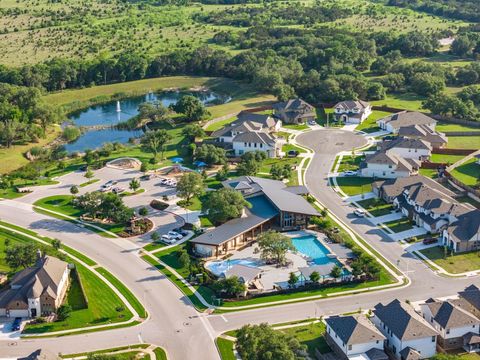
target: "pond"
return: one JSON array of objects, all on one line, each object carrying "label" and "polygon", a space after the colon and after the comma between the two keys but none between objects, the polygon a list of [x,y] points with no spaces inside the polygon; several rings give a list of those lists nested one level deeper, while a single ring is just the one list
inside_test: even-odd
[{"label": "pond", "polygon": [[[92,106],[86,109],[73,113],[68,119],[78,127],[112,126],[125,121],[137,115],[139,104],[146,102],[153,102],[160,101],[163,105],[168,106],[176,102],[184,95],[192,95],[197,97],[206,106],[225,103],[229,101],[229,97],[208,91],[190,92],[184,92],[170,91],[172,92],[151,93],[141,96],[133,97],[118,101],[114,100],[104,104]],[[127,143],[132,138],[140,136],[143,132],[140,130],[120,130],[108,128],[86,130],[78,139],[71,143],[65,145],[67,152],[82,152],[88,149],[96,149],[101,147],[104,143],[113,142]]]}]

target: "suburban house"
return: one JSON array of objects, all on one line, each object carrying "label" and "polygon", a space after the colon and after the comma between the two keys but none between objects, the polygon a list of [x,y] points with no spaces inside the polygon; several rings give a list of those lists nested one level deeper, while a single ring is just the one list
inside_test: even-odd
[{"label": "suburban house", "polygon": [[314,107],[303,100],[298,98],[296,99],[292,99],[285,102],[277,103],[273,105],[274,116],[279,119],[286,124],[302,124],[308,121],[317,119],[316,110]]},{"label": "suburban house", "polygon": [[423,140],[431,144],[432,148],[436,149],[443,148],[447,145],[448,139],[446,135],[433,129],[428,125],[422,124],[424,125],[413,125],[402,127],[398,130],[398,135],[406,138]]},{"label": "suburban house", "polygon": [[355,101],[351,100],[337,103],[334,108],[334,112],[335,120],[341,122],[345,123],[358,124],[362,123],[372,112],[372,106],[367,102],[361,100]]},{"label": "suburban house", "polygon": [[48,315],[55,312],[62,303],[68,288],[69,280],[69,268],[68,263],[51,256],[44,256],[38,251],[36,264],[15,274],[11,280],[8,288],[0,293],[0,316],[13,317],[36,317]]},{"label": "suburban house", "polygon": [[245,153],[251,151],[262,151],[266,153],[268,157],[276,157],[281,155],[281,150],[282,146],[285,142],[285,140],[276,136],[275,133],[279,131],[282,124],[280,120],[274,118],[268,115],[257,114],[242,112],[236,120],[223,128],[213,132],[211,135],[216,141],[229,148],[232,148],[235,156],[240,156]]},{"label": "suburban house", "polygon": [[461,213],[454,217],[453,221],[449,224],[448,228],[445,228],[442,235],[442,243],[455,252],[460,252],[475,251],[480,249],[480,210],[468,210],[470,211]]},{"label": "suburban house", "polygon": [[353,316],[333,316],[325,319],[326,327],[326,340],[329,345],[336,354],[338,359],[355,359],[353,358],[365,359],[388,360],[388,357],[383,350],[386,337],[363,315]]},{"label": "suburban house", "polygon": [[416,356],[420,359],[430,358],[436,354],[436,340],[438,333],[431,325],[418,314],[414,310],[411,306],[398,300],[394,300],[386,305],[380,303],[375,306],[372,320],[375,325],[382,333],[386,337],[385,348],[392,353],[395,358],[402,360],[413,358],[410,356]]},{"label": "suburban house", "polygon": [[398,134],[400,129],[404,127],[408,127],[416,125],[423,126],[428,126],[431,130],[435,130],[436,125],[437,121],[422,113],[418,112],[401,111],[403,112],[396,113],[381,119],[377,121],[378,126],[383,130],[389,131],[394,134]]},{"label": "suburban house", "polygon": [[471,313],[449,301],[441,301],[430,299],[420,305],[422,315],[424,319],[428,321],[439,334],[437,341],[439,346],[445,350],[460,349],[464,347],[464,338],[467,334],[469,338],[471,333],[479,336],[480,324],[480,320]]},{"label": "suburban house", "polygon": [[367,154],[365,160],[360,167],[360,175],[364,177],[391,178],[407,177],[418,174],[421,163],[417,160],[408,158],[406,159],[398,155],[394,152],[380,150],[373,154]]},{"label": "suburban house", "polygon": [[431,144],[423,140],[419,139],[415,139],[400,137],[393,140],[380,142],[378,146],[379,147],[379,151],[383,151],[389,153],[393,153],[405,159],[413,159],[422,161],[430,159],[432,148]]},{"label": "suburban house", "polygon": [[222,186],[239,191],[252,206],[244,210],[244,214],[240,217],[229,221],[191,240],[196,254],[202,257],[221,257],[234,250],[244,247],[255,240],[258,234],[269,229],[276,229],[282,231],[301,229],[307,227],[310,217],[319,215],[316,209],[301,196],[309,192],[304,186],[296,186],[288,187],[282,181],[246,176],[236,178],[224,181]]},{"label": "suburban house", "polygon": [[476,286],[472,284],[463,290],[458,293],[458,298],[452,301],[455,305],[460,307],[471,313],[480,319],[480,289]]}]

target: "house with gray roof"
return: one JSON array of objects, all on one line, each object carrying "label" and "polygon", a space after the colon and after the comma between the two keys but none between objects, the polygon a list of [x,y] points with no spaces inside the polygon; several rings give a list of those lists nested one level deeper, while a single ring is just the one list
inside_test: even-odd
[{"label": "house with gray roof", "polygon": [[291,99],[287,101],[277,103],[273,105],[274,116],[279,119],[286,124],[303,124],[308,121],[316,119],[316,109],[311,105],[301,99],[297,98],[298,99]]},{"label": "house with gray roof", "polygon": [[69,268],[67,263],[51,256],[43,256],[39,251],[36,263],[32,266],[21,271],[14,275],[9,284],[8,288],[0,292],[0,316],[13,317],[34,317],[49,315],[55,312],[62,303],[68,287],[69,279]]},{"label": "house with gray roof", "polygon": [[480,329],[480,320],[472,314],[448,300],[444,301],[434,300],[432,299],[420,305],[423,318],[426,320],[438,331],[439,335],[437,340],[440,347],[445,350],[460,349],[464,347],[464,336],[472,332],[478,334]]},{"label": "house with gray roof", "polygon": [[372,112],[372,106],[367,102],[360,100],[350,100],[348,101],[343,101],[336,104],[334,108],[334,114],[335,120],[345,123],[358,124],[362,123]]},{"label": "house with gray roof", "polygon": [[404,355],[405,349],[410,348],[419,354],[419,359],[424,359],[432,357],[436,354],[436,343],[438,332],[409,305],[398,300],[394,300],[386,305],[380,303],[376,305],[373,311],[374,315],[372,321],[375,325],[386,338],[385,347],[398,359],[405,359]]},{"label": "house with gray roof", "polygon": [[202,257],[221,257],[254,241],[259,234],[272,228],[284,231],[302,229],[307,226],[310,217],[319,215],[318,211],[301,195],[308,193],[306,188],[297,186],[290,188],[281,181],[248,176],[244,176],[224,181],[223,186],[241,192],[244,197],[252,206],[244,210],[244,214],[239,218],[233,219],[191,240],[196,254]]},{"label": "house with gray roof", "polygon": [[427,160],[431,157],[432,148],[431,144],[423,140],[419,139],[414,139],[402,137],[399,137],[393,140],[380,142],[378,146],[378,150],[383,152],[392,153],[405,159],[413,159],[423,161]]},{"label": "house with gray roof", "polygon": [[416,125],[427,126],[434,131],[436,126],[437,121],[430,117],[420,112],[403,111],[398,113],[393,114],[378,120],[377,123],[379,127],[383,130],[389,131],[394,134],[398,134],[400,129],[403,127],[408,127]]},{"label": "house with gray roof", "polygon": [[337,355],[339,359],[351,359],[358,355],[364,355],[363,359],[370,359],[369,353],[377,360],[388,360],[388,357],[383,350],[386,337],[367,319],[365,315],[362,314],[354,316],[332,316],[325,319],[326,327],[326,335],[325,337],[327,342]]},{"label": "house with gray roof", "polygon": [[471,313],[480,319],[480,289],[476,286],[472,284],[463,290],[458,293],[458,299],[452,300],[455,305],[460,307]]},{"label": "house with gray roof", "polygon": [[407,177],[418,174],[418,170],[421,164],[418,160],[412,159],[406,159],[398,155],[394,152],[380,150],[372,154],[368,154],[360,167],[360,175],[364,177],[369,177],[389,179],[403,177]]},{"label": "house with gray roof", "polygon": [[459,252],[478,251],[480,248],[480,210],[476,209],[472,209],[467,212],[459,213],[449,225],[448,228],[444,229],[442,236],[442,243],[455,252]]},{"label": "house with gray roof", "polygon": [[443,148],[447,145],[448,141],[447,136],[443,133],[433,129],[428,125],[423,124],[419,125],[413,125],[401,127],[398,131],[398,135],[407,138],[414,139],[423,140],[431,144],[433,149],[438,149]]}]

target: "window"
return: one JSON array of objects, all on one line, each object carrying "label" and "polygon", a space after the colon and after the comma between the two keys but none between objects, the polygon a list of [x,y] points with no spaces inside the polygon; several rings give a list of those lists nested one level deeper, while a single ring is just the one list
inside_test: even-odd
[{"label": "window", "polygon": [[432,341],[430,342],[435,342],[436,341],[436,337],[434,336],[432,336]]},{"label": "window", "polygon": [[450,334],[450,329],[446,329],[446,334]]},{"label": "window", "polygon": [[349,345],[348,348],[348,350],[352,350],[352,345]]}]

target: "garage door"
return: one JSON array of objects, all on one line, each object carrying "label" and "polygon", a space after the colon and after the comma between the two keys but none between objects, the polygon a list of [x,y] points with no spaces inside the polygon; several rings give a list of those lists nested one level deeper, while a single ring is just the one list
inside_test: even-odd
[{"label": "garage door", "polygon": [[0,316],[6,316],[6,309],[4,308],[0,308]]},{"label": "garage door", "polygon": [[26,310],[10,310],[10,312],[9,316],[12,317],[29,317],[29,313],[28,309]]}]

